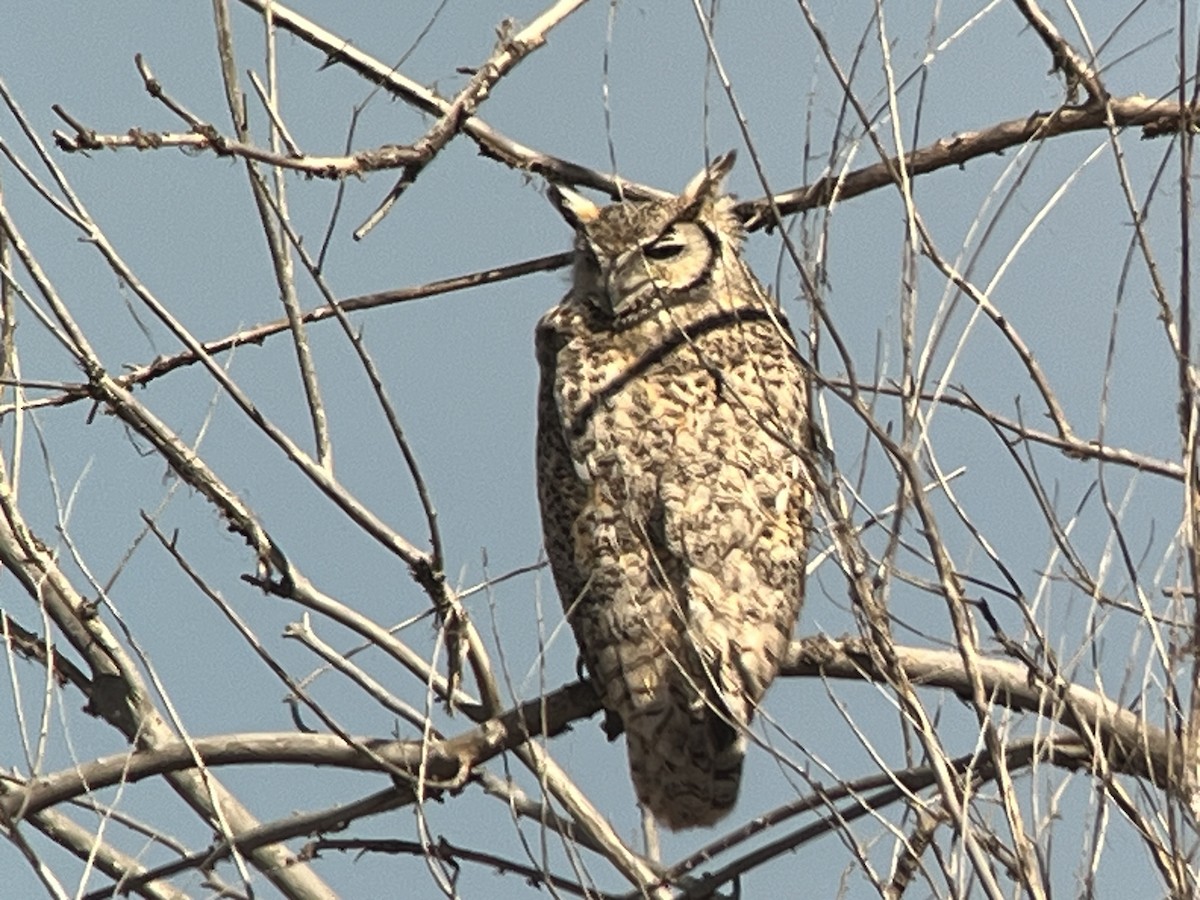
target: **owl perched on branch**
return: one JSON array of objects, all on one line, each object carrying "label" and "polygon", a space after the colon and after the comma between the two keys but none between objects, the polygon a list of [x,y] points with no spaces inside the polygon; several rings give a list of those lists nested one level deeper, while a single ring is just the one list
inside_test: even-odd
[{"label": "owl perched on branch", "polygon": [[545,544],[559,593],[591,678],[605,707],[626,732],[631,773],[639,801],[672,830],[710,824],[728,813],[736,801],[750,722],[786,651],[802,603],[811,501],[806,465],[811,455],[806,381],[785,318],[740,257],[743,230],[721,185],[735,158],[729,152],[700,172],[676,198],[598,206],[570,189],[550,187],[551,201],[576,232],[573,286],[561,302],[542,317],[535,333],[539,368],[537,471]]}]

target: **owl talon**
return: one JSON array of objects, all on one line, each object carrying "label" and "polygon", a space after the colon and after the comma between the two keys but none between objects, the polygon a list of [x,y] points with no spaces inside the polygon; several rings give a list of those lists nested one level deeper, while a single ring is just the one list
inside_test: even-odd
[{"label": "owl talon", "polygon": [[[608,740],[613,741],[620,737],[624,732],[624,725],[619,715],[606,708],[604,712],[604,719],[602,727]],[[582,656],[576,656],[576,673],[579,680],[591,686],[596,693],[597,697],[603,701],[603,694],[599,685],[586,669]]]},{"label": "owl talon", "polygon": [[602,726],[607,738],[611,742],[617,740],[625,731],[624,724],[619,715],[612,711],[606,709],[604,719]]}]

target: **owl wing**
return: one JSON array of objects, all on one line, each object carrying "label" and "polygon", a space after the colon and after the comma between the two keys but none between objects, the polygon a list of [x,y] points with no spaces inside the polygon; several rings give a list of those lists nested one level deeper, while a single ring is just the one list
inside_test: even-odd
[{"label": "owl wing", "polygon": [[535,350],[540,372],[537,409],[536,457],[539,500],[541,509],[545,547],[563,604],[568,607],[580,596],[587,582],[587,574],[579,568],[572,539],[573,527],[587,499],[587,487],[571,454],[558,401],[556,387],[558,354],[570,338],[560,307],[555,307],[540,320],[535,331]]},{"label": "owl wing", "polygon": [[[697,348],[714,366],[695,368],[681,383],[692,386],[671,450],[658,478],[657,497],[662,526],[647,530],[654,556],[672,562],[661,569],[677,578],[689,642],[696,648],[705,678],[728,709],[745,723],[778,670],[802,602],[808,537],[810,496],[800,461],[808,442],[807,403],[802,374],[773,322],[749,322],[702,337]],[[682,376],[673,372],[670,383],[677,388]]]}]

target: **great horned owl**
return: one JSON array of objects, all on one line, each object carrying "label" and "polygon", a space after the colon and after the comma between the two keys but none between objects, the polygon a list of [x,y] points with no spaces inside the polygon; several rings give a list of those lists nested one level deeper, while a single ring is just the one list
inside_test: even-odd
[{"label": "great horned owl", "polygon": [[624,725],[633,784],[641,804],[672,830],[711,824],[729,812],[737,797],[746,743],[745,730],[780,664],[802,604],[811,497],[804,463],[810,454],[806,383],[784,316],[738,255],[744,235],[730,199],[720,189],[735,156],[729,152],[699,173],[679,196],[660,201],[616,203],[602,208],[570,190],[551,186],[550,198],[576,233],[573,287],[538,323],[536,340],[539,369],[537,468],[545,546],[565,611],[604,707]]}]

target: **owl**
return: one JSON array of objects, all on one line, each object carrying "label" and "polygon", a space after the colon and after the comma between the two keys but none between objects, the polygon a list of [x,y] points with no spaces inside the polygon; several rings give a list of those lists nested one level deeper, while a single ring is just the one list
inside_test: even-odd
[{"label": "owl", "polygon": [[609,717],[610,738],[625,731],[632,781],[641,804],[671,830],[710,825],[730,811],[738,795],[748,726],[784,655],[803,600],[811,492],[805,466],[811,454],[806,380],[785,317],[741,259],[742,227],[721,185],[735,159],[732,152],[711,162],[675,198],[598,206],[570,189],[550,186],[550,199],[575,232],[573,285],[561,302],[540,318],[535,335],[539,368],[537,475],[545,546],[556,584],[586,667]]}]

